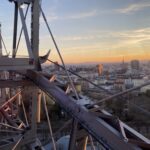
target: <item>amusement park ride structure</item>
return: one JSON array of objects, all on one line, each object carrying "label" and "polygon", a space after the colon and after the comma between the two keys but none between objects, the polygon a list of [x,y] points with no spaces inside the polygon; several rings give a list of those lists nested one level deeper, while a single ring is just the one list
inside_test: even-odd
[{"label": "amusement park ride structure", "polygon": [[[37,137],[37,122],[40,122],[40,110],[41,96],[43,99],[50,133],[51,141],[54,150],[57,149],[46,105],[45,100],[44,93],[54,98],[55,102],[67,113],[70,115],[72,123],[72,127],[70,135],[69,150],[84,150],[86,147],[88,137],[91,141],[92,149],[95,150],[93,141],[99,142],[103,147],[103,149],[110,150],[146,150],[150,149],[150,140],[137,132],[115,117],[100,108],[97,102],[97,108],[93,110],[94,106],[88,107],[84,107],[77,104],[75,98],[70,96],[57,82],[51,74],[47,79],[41,69],[41,63],[47,60],[49,53],[43,57],[39,57],[39,17],[41,13],[46,24],[55,46],[62,61],[63,67],[69,77],[68,71],[66,68],[55,40],[47,22],[44,12],[41,7],[40,0],[8,0],[13,3],[15,8],[14,17],[13,47],[12,53],[12,57],[8,56],[2,56],[2,43],[0,42],[1,57],[0,58],[0,66],[1,74],[5,76],[0,81],[0,87],[5,99],[1,100],[0,113],[0,132],[6,130],[9,132],[14,133],[15,136],[11,136],[5,139],[0,140],[0,150],[31,149],[44,149],[40,141]],[[16,58],[18,46],[17,42],[18,20],[19,14],[22,26],[21,34],[24,33],[26,45],[28,50],[29,58]],[[26,15],[23,10],[22,5],[27,5],[27,10],[31,7],[31,41],[29,37],[28,29],[26,23]],[[130,89],[130,91],[123,92],[109,97],[106,99],[114,98],[136,89]],[[74,88],[70,76],[69,78],[71,86],[77,99],[79,98],[78,94]],[[24,77],[19,80],[15,80],[15,76],[17,73]],[[21,112],[24,116],[23,120],[20,116]],[[144,86],[150,84],[149,82],[141,86]],[[15,94],[13,94],[13,90],[11,88],[15,89]],[[142,87],[140,86],[136,88]]]}]

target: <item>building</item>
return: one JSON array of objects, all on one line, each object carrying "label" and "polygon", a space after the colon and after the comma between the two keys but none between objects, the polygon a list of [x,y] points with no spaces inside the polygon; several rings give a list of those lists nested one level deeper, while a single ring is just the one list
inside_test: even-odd
[{"label": "building", "polygon": [[103,66],[104,65],[101,64],[97,65],[98,73],[99,76],[101,76],[103,72]]},{"label": "building", "polygon": [[140,64],[139,60],[132,60],[131,63],[131,68],[134,70],[139,70],[140,68]]},{"label": "building", "polygon": [[120,68],[121,66],[120,73],[122,73],[123,74],[127,72],[128,66],[127,62],[126,64],[123,57],[123,59],[122,62]]},{"label": "building", "polygon": [[150,85],[148,85],[143,87],[142,87],[140,91],[140,92],[145,93],[150,90]]},{"label": "building", "polygon": [[147,66],[150,67],[150,61],[148,61]]},{"label": "building", "polygon": [[56,61],[54,65],[54,69],[57,71],[59,71],[60,70],[59,63]]}]

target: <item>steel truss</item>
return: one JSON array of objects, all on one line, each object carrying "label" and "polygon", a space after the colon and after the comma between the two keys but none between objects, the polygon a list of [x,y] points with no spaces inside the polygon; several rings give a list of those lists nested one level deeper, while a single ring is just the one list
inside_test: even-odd
[{"label": "steel truss", "polygon": [[[25,81],[21,80],[22,81],[18,83],[13,81],[2,81],[6,83],[2,87],[18,87],[18,89],[22,87],[20,91],[6,102],[0,107],[0,130],[2,133],[2,130],[11,133],[9,138],[4,139],[0,141],[0,150],[21,149],[22,146],[28,145],[30,149],[34,149],[38,148],[44,150],[37,136],[37,123],[36,116],[38,111],[37,106],[40,100],[41,94],[39,88],[51,97],[53,97],[56,103],[66,112],[72,117],[72,121],[66,124],[72,123],[72,127],[70,137],[69,146],[68,150],[81,150],[85,149],[89,140],[93,150],[95,149],[94,144],[95,141],[99,142],[105,150],[146,150],[150,149],[150,140],[141,135],[118,119],[107,112],[99,108],[91,111],[90,109],[77,105],[75,101],[76,101],[65,86],[60,84],[53,75],[47,79],[40,71],[40,61],[44,61],[39,56],[39,16],[41,9],[39,5],[40,1],[38,0],[9,0],[10,2],[14,2],[15,6],[14,21],[13,51],[13,60],[15,65],[11,65],[15,68],[8,68],[8,72],[10,70],[21,73],[26,77]],[[33,64],[32,68],[23,68],[24,72],[20,72],[18,67],[14,66],[18,64],[16,62],[17,42],[17,34],[18,14],[20,14],[21,21],[29,56],[28,65]],[[31,15],[31,41],[30,41],[26,23],[25,19],[26,15],[23,11],[21,5],[23,4],[30,5],[32,14]],[[47,111],[48,111],[45,103],[45,109],[47,114],[47,118],[49,125],[50,132],[53,143],[55,146],[55,142],[54,140],[55,134],[53,135],[49,118]],[[20,104],[22,108],[21,110],[24,116],[23,118],[19,116],[20,112],[18,107]],[[30,110],[26,110],[24,103],[28,103],[29,109]],[[49,52],[44,58],[44,59],[48,57]],[[12,82],[14,85],[10,85]],[[22,96],[22,99],[19,97]],[[1,66],[1,68],[5,66]]]}]

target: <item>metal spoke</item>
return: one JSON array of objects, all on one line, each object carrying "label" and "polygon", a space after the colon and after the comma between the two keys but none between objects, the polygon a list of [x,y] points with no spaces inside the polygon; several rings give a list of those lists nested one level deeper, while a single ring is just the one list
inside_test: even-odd
[{"label": "metal spoke", "polygon": [[53,135],[51,124],[50,119],[48,114],[48,110],[46,104],[45,94],[43,92],[42,94],[43,100],[45,112],[46,112],[47,121],[48,121],[49,130],[52,141],[53,145],[53,149],[56,150],[56,146],[55,141]]},{"label": "metal spoke", "polygon": [[[107,90],[108,89],[105,89],[102,87],[96,84],[88,79],[81,76],[75,72],[71,70],[67,69],[68,72],[78,77],[91,84],[97,88],[103,91],[104,91],[109,94],[114,94],[112,92]],[[58,66],[62,69],[65,70],[65,68],[61,65],[49,59],[46,60]]]},{"label": "metal spoke", "polygon": [[107,101],[111,100],[120,96],[122,96],[128,93],[141,88],[142,87],[146,86],[150,84],[150,81],[147,82],[139,86],[132,88],[128,90],[123,91],[123,92],[118,93],[108,97],[104,98],[101,100],[91,105],[91,106],[98,105],[106,101]]},{"label": "metal spoke", "polygon": [[29,127],[29,121],[28,123],[27,115],[24,104],[23,99],[21,99],[21,102],[22,106],[25,119],[27,127],[28,125]]},{"label": "metal spoke", "polygon": [[23,90],[20,91],[11,98],[1,106],[0,105],[0,109],[4,107],[6,105],[14,100],[22,91]]},{"label": "metal spoke", "polygon": [[9,54],[4,41],[2,35],[0,34],[1,39],[6,53],[6,55],[10,55]]},{"label": "metal spoke", "polygon": [[21,130],[20,132],[18,131],[5,130],[0,130],[0,132],[5,133],[11,133],[16,134],[20,134]]},{"label": "metal spoke", "polygon": [[78,122],[74,119],[72,123],[72,128],[70,136],[69,146],[68,150],[75,150],[76,148],[75,149],[76,145],[76,140],[77,132]]},{"label": "metal spoke", "polygon": [[0,124],[0,125],[14,129],[19,131],[23,131],[23,130],[13,126],[7,124],[1,123]]},{"label": "metal spoke", "polygon": [[15,145],[12,149],[12,150],[16,150],[16,149],[20,143],[24,136],[21,136]]},{"label": "metal spoke", "polygon": [[72,119],[68,120],[60,129],[59,128],[55,134],[54,132],[54,137],[56,137],[59,133],[70,125],[72,121]]},{"label": "metal spoke", "polygon": [[48,29],[48,30],[53,42],[59,56],[62,64],[65,70],[67,76],[69,80],[74,93],[75,93],[76,98],[79,100],[79,97],[74,85],[74,84],[68,72],[64,61],[59,49],[54,37],[48,23],[45,15],[41,7],[40,5],[40,7],[41,13],[45,22]]}]

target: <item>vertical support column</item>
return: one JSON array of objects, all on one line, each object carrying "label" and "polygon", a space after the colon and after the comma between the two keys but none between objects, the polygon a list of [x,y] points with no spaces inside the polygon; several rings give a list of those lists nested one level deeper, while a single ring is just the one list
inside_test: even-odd
[{"label": "vertical support column", "polygon": [[14,17],[14,26],[13,39],[13,52],[12,57],[14,58],[16,55],[16,46],[17,38],[17,34],[18,20],[18,4],[19,3],[15,2],[15,6]]},{"label": "vertical support column", "polygon": [[91,146],[91,150],[95,150],[95,147],[92,136],[91,135],[87,136],[89,137],[89,139]]},{"label": "vertical support column", "polygon": [[2,55],[2,38],[1,35],[2,37],[1,32],[1,23],[0,25],[0,58]]},{"label": "vertical support column", "polygon": [[31,134],[36,140],[37,126],[37,107],[38,93],[39,89],[38,91],[37,87],[34,87],[34,89],[32,89],[32,102],[31,113],[32,111],[31,118]]},{"label": "vertical support column", "polygon": [[[39,2],[41,0],[32,0],[31,13],[31,47],[33,54],[34,62],[35,66],[35,70],[37,70],[37,71],[41,69],[40,67],[39,58],[39,13],[40,15]],[[35,135],[35,139],[36,138],[37,128],[37,105],[38,99],[39,89],[36,88],[32,91],[34,91],[32,94],[32,110],[31,127],[31,134]]]},{"label": "vertical support column", "polygon": [[40,89],[38,95],[37,108],[37,123],[40,123],[41,121],[41,100],[42,94]]},{"label": "vertical support column", "polygon": [[83,138],[82,139],[79,143],[78,141],[78,145],[77,150],[86,150],[87,146],[88,138],[88,136]]},{"label": "vertical support column", "polygon": [[76,148],[76,140],[77,130],[78,122],[74,119],[72,123],[72,128],[70,136],[69,146],[68,150],[75,150]]},{"label": "vertical support column", "polygon": [[[6,97],[2,97],[6,95],[5,90],[6,89],[0,89],[0,104],[3,103],[3,102],[5,98]],[[2,53],[2,41],[1,28],[1,22],[0,24],[0,56],[1,58],[3,54]],[[2,76],[5,74],[2,72],[0,72],[0,78],[4,78]]]},{"label": "vertical support column", "polygon": [[39,61],[39,15],[40,13],[39,0],[33,0],[32,4],[31,13],[32,17],[31,15],[32,19],[31,26],[31,45],[34,57],[35,68],[36,70],[40,70],[41,69]]},{"label": "vertical support column", "polygon": [[28,135],[28,140],[29,138],[33,140],[36,139],[37,123],[37,107],[38,93],[39,95],[38,91],[39,91],[37,87],[33,86],[27,86],[29,87],[24,87],[24,90],[22,92],[22,100],[24,101],[24,105],[27,115],[26,113],[31,129],[32,130],[28,133],[31,135]]}]

